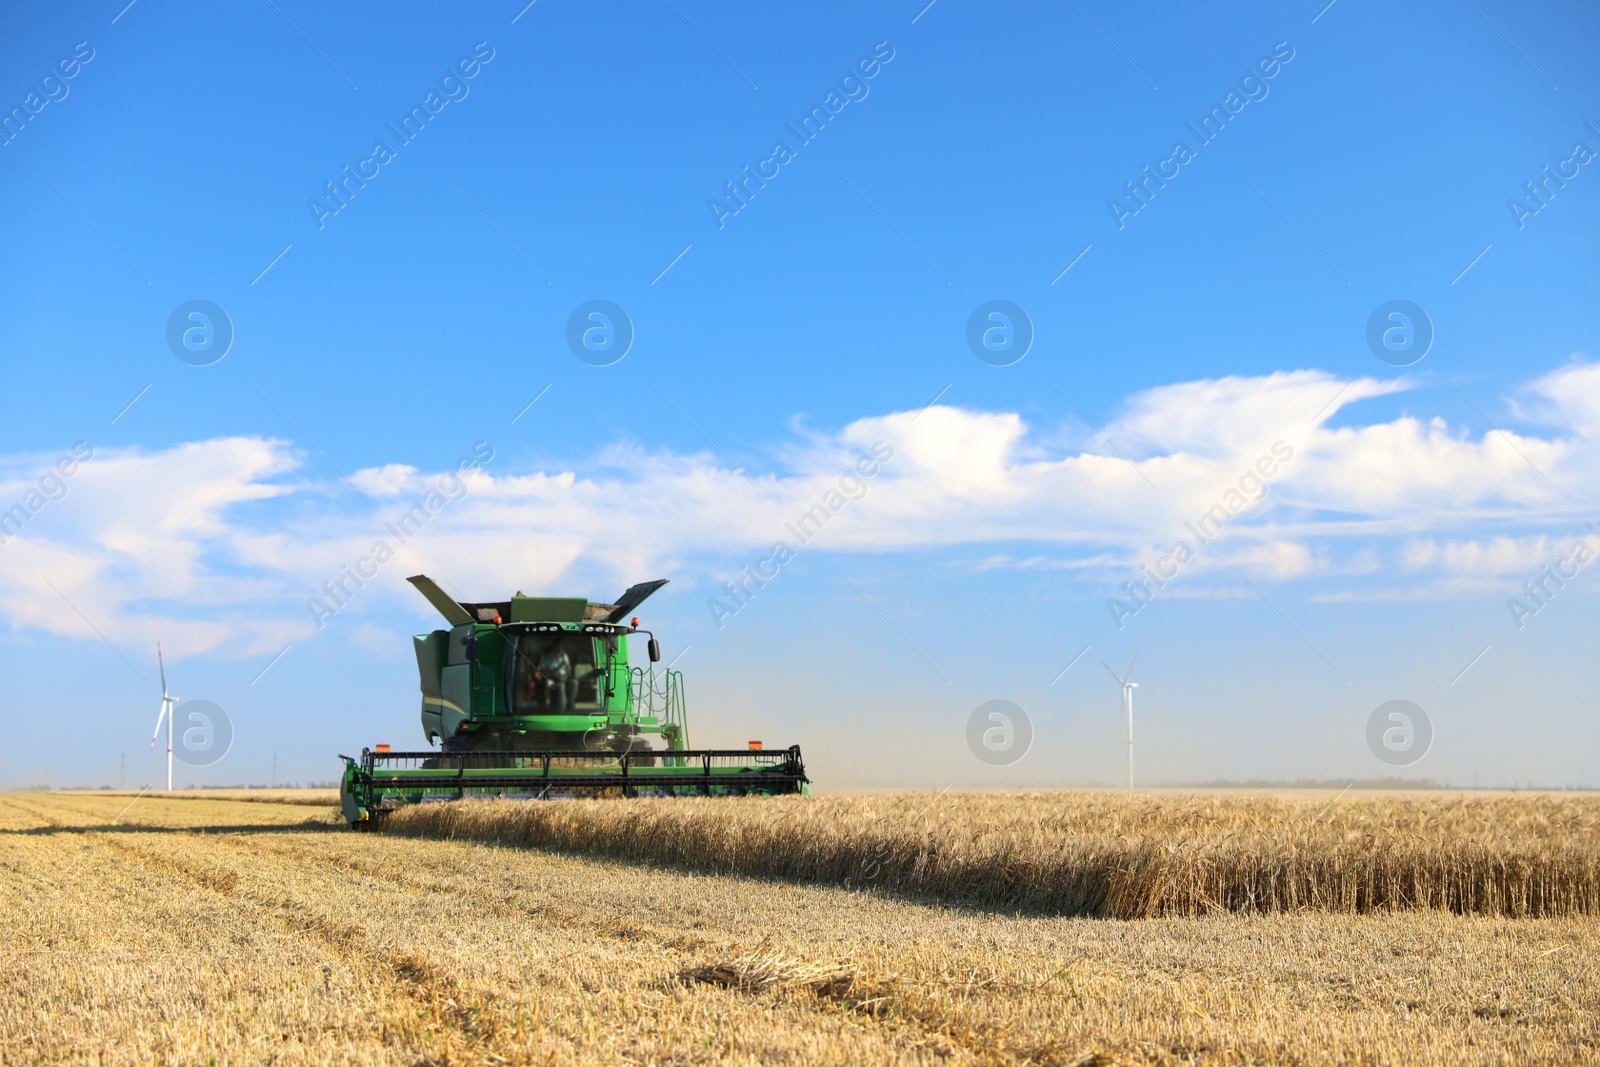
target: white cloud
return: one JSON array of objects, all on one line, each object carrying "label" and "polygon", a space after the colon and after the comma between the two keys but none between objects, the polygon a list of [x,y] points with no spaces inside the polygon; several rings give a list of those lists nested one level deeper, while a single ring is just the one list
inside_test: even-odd
[{"label": "white cloud", "polygon": [[[426,612],[400,579],[419,570],[438,575],[468,599],[572,589],[575,582],[604,582],[595,597],[657,574],[702,575],[764,551],[809,512],[827,517],[812,547],[841,552],[989,545],[976,567],[1058,568],[1066,580],[1120,579],[1218,505],[1236,513],[1191,573],[1235,572],[1270,581],[1332,577],[1439,590],[1453,580],[1485,581],[1533,570],[1554,543],[1570,543],[1600,481],[1600,367],[1575,362],[1529,383],[1513,411],[1553,428],[1549,436],[1484,432],[1434,415],[1328,427],[1335,414],[1352,403],[1417,387],[1406,380],[1343,379],[1310,370],[1172,384],[1140,392],[1080,451],[1045,447],[1059,427],[1031,427],[1017,413],[972,411],[946,406],[862,418],[831,434],[806,434],[786,446],[784,470],[742,475],[708,454],[681,455],[618,445],[570,471],[513,470],[497,459],[460,483],[440,481],[449,474],[393,464],[355,472],[350,480],[313,480],[288,442],[240,437],[96,455],[70,479],[66,497],[27,514],[21,534],[0,545],[0,613],[16,629],[153,644],[158,633],[178,656],[216,648],[237,655],[271,652],[313,628],[306,600],[339,582],[382,541],[396,556],[353,597],[353,608],[397,599]],[[22,500],[51,456],[0,457],[0,510]],[[447,488],[415,537],[398,536],[430,489]],[[878,441],[894,451],[870,479],[855,473]]]},{"label": "white cloud", "polygon": [[1319,370],[1280,371],[1263,377],[1229,377],[1180,383],[1153,388],[1130,398],[1126,412],[1106,429],[1114,440],[1131,443],[1144,453],[1188,452],[1220,459],[1255,449],[1280,438],[1295,440],[1309,427],[1322,424],[1344,407],[1361,400],[1403,391],[1412,385],[1406,379],[1380,380],[1365,378],[1344,381]]},{"label": "white cloud", "polygon": [[1497,577],[1508,574],[1525,574],[1536,569],[1551,558],[1553,539],[1543,535],[1526,537],[1510,537],[1506,536],[1464,541],[1440,541],[1430,538],[1409,540],[1402,551],[1403,565],[1409,570],[1435,569],[1462,576],[1481,577]]},{"label": "white cloud", "polygon": [[1523,420],[1559,427],[1571,428],[1585,438],[1600,438],[1600,364],[1575,361],[1529,382],[1511,402],[1512,411]]}]

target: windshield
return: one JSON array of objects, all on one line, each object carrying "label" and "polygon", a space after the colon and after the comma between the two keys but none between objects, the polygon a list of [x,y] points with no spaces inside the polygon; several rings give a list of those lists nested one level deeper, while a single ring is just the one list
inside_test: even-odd
[{"label": "windshield", "polygon": [[560,714],[599,708],[603,697],[601,690],[604,662],[596,663],[597,640],[586,635],[567,633],[530,633],[516,637],[511,682],[511,707],[514,715]]}]

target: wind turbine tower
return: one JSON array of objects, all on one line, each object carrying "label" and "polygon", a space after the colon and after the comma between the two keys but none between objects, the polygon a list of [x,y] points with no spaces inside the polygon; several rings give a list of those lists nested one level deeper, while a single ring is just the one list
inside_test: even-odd
[{"label": "wind turbine tower", "polygon": [[167,728],[167,790],[172,791],[172,770],[173,748],[172,741],[174,710],[179,698],[169,694],[160,647],[158,642],[158,661],[163,691],[161,709],[150,744],[153,749],[160,732],[164,718]]},{"label": "wind turbine tower", "polygon": [[1137,651],[1126,673],[1120,677],[1102,660],[1102,664],[1121,688],[1123,705],[1127,726],[1127,749],[1128,787],[1131,791],[1134,787],[1133,750],[1133,690],[1138,688],[1138,683],[1132,683],[1129,679],[1138,655]]}]

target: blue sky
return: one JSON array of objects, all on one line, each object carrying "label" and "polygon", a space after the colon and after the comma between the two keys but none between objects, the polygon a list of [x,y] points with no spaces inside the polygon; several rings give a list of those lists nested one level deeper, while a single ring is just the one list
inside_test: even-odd
[{"label": "blue sky", "polygon": [[[1386,699],[1413,699],[1434,721],[1434,747],[1405,773],[1464,782],[1596,783],[1592,573],[1582,568],[1516,621],[1507,603],[1599,521],[1600,370],[1595,369],[1600,167],[1573,150],[1600,151],[1599,15],[1586,4],[1237,4],[1226,14],[1099,3],[723,6],[701,3],[308,6],[285,0],[214,6],[143,0],[30,8],[3,16],[0,107],[23,109],[0,146],[5,238],[0,260],[0,510],[14,506],[81,440],[94,452],[0,549],[0,714],[15,742],[0,782],[113,782],[124,749],[135,785],[152,775],[153,644],[163,641],[179,695],[215,700],[235,719],[234,751],[194,781],[251,781],[332,778],[335,752],[420,741],[408,636],[433,622],[403,576],[426,569],[480,600],[522,589],[606,598],[643,578],[671,578],[647,614],[688,676],[696,743],[801,742],[822,786],[1042,785],[1118,781],[1124,773],[1117,690],[1098,663],[1138,660],[1138,754],[1144,781],[1387,775],[1364,741],[1367,716]],[[305,603],[479,441],[494,457],[347,609],[317,630]],[[896,454],[745,607],[718,620],[708,603],[879,440]],[[1280,441],[1292,452],[1219,537],[1118,627],[1109,604]],[[974,760],[963,737],[970,711],[997,697],[1023,706],[1035,728],[1027,757],[1001,769]],[[1368,316],[1394,298],[1421,306],[1436,336],[1422,361],[1397,369],[1367,347]],[[623,308],[636,337],[620,363],[593,367],[566,346],[568,316],[596,298]],[[1021,306],[1036,335],[1024,359],[993,367],[967,348],[968,316],[995,298]],[[235,338],[219,363],[194,367],[167,347],[168,317],[194,299],[224,308]],[[1108,205],[1183,140],[1194,155],[1131,216]],[[393,154],[333,215],[307,206],[381,141]],[[710,205],[782,140],[792,156],[732,215]],[[432,91],[437,111],[408,143],[389,129]],[[808,143],[788,128],[832,94],[837,112]],[[1541,205],[1523,192],[1547,167],[1570,174]],[[1219,105],[1229,121],[1208,144],[1187,127]]]}]

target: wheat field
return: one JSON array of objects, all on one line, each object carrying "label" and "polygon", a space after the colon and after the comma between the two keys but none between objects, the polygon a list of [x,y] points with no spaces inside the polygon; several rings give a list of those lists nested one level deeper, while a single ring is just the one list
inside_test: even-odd
[{"label": "wheat field", "polygon": [[484,800],[415,806],[395,813],[386,824],[390,833],[463,838],[665,863],[703,871],[787,878],[921,895],[930,899],[1039,913],[1133,919],[1229,912],[1283,912],[1307,909],[1352,913],[1411,908],[1519,916],[1600,915],[1600,799],[1554,795],[1478,798],[1458,794],[1370,795],[1292,800],[1253,796],[1187,797],[1036,793],[992,796],[786,797],[733,802],[724,799],[536,801]]},{"label": "wheat field", "polygon": [[[0,889],[10,921],[0,944],[0,1063],[191,1064],[1064,1064],[1580,1064],[1600,1062],[1600,924],[1580,909],[1544,917],[1427,908],[1219,910],[1125,921],[933,901],[914,887],[758,877],[646,856],[630,859],[583,854],[576,838],[553,850],[401,833],[351,834],[330,807],[221,798],[114,797],[100,794],[35,793],[0,796]],[[945,797],[946,814],[917,814],[933,797],[861,798],[787,810],[757,799],[722,802],[744,837],[758,824],[783,841],[788,821],[810,834],[853,812],[871,822],[839,837],[874,842],[886,824],[903,824],[924,852],[873,853],[877,879],[891,879],[907,857],[942,855],[965,843],[992,859],[1008,833],[1022,846],[1027,819],[1005,820],[1017,797]],[[1528,796],[1456,814],[1513,820],[1464,839],[1528,850],[1592,826],[1587,800]],[[1134,841],[1164,805],[1184,811],[1170,825],[1219,850],[1250,826],[1248,797],[1233,831],[1210,833],[1192,821],[1210,799],[1072,798],[1075,813],[1122,813],[1116,834]],[[638,824],[640,835],[709,816],[664,802],[614,802],[589,812],[558,802],[545,807],[593,827]],[[1289,813],[1338,826],[1337,841],[1389,801],[1368,797],[1319,815],[1322,803],[1289,804]],[[450,811],[484,829],[486,814],[442,805],[391,823],[415,832]],[[1423,807],[1407,825],[1422,849],[1449,810]]]}]

